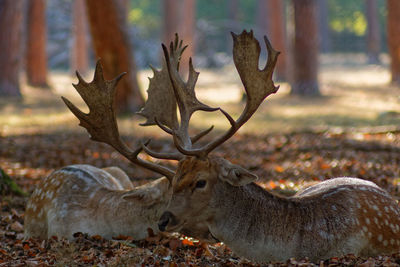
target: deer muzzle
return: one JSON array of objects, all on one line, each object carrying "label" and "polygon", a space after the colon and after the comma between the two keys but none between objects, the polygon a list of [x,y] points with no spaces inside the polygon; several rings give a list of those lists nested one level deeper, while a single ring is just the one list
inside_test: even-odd
[{"label": "deer muzzle", "polygon": [[158,225],[160,231],[166,231],[167,227],[170,228],[178,225],[178,223],[177,219],[174,214],[169,211],[165,211],[160,218]]}]

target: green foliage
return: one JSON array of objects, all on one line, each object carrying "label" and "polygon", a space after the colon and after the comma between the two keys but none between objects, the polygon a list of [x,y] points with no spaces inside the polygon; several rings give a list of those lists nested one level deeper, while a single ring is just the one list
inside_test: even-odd
[{"label": "green foliage", "polygon": [[7,193],[14,193],[21,196],[27,196],[27,193],[20,189],[18,185],[12,180],[10,176],[8,176],[0,167],[0,194],[3,195]]},{"label": "green foliage", "polygon": [[159,34],[161,27],[162,14],[161,9],[162,8],[161,1],[136,0],[130,0],[130,10],[128,14],[128,22],[134,26],[139,28],[142,36],[145,37],[150,37],[155,35],[153,34]]},{"label": "green foliage", "polygon": [[[232,21],[229,17],[229,8],[230,0],[200,0],[196,2],[196,15],[198,30],[198,36],[203,40],[207,40],[207,44],[199,44],[198,49],[206,49],[214,51],[225,51],[227,46],[226,43],[229,31],[239,31],[243,29],[256,29],[256,22],[258,1],[254,0],[238,0],[237,17],[237,21]],[[367,24],[365,0],[327,0],[329,17],[328,22],[332,37],[332,48],[336,51],[359,51],[365,49],[365,37],[367,33]],[[129,21],[139,33],[139,38],[145,40],[159,41],[161,35],[163,22],[163,0],[154,1],[142,0],[130,0],[130,4]],[[386,40],[385,22],[387,13],[386,8],[385,1],[378,1],[378,13],[381,32],[381,40]],[[293,0],[285,0],[285,5],[288,7]],[[385,42],[382,42],[384,50],[386,48]],[[291,14],[290,11],[287,16]]]},{"label": "green foliage", "polygon": [[356,0],[351,1],[345,0],[330,0],[328,2],[330,17],[329,23],[332,31],[340,33],[346,31],[354,34],[357,36],[361,36],[366,33],[367,25],[367,21],[364,12],[364,1]]}]

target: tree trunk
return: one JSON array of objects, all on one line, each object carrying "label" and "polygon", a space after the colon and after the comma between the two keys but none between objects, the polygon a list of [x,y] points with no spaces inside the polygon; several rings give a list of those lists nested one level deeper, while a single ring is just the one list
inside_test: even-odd
[{"label": "tree trunk", "polygon": [[26,69],[27,81],[29,85],[40,87],[48,87],[47,80],[47,60],[46,45],[47,37],[46,8],[46,4],[45,0],[28,0],[27,25],[27,43],[26,50],[27,48]]},{"label": "tree trunk", "polygon": [[317,0],[303,0],[301,1],[293,0],[294,7],[295,27],[295,31],[294,50],[293,54],[294,58],[294,63],[292,89],[291,94],[308,96],[319,95],[318,77],[318,38],[317,15]]},{"label": "tree trunk", "polygon": [[258,23],[263,35],[267,35],[273,46],[277,50],[281,52],[276,67],[275,71],[275,75],[278,80],[286,80],[287,76],[286,62],[287,52],[286,40],[285,21],[285,17],[284,2],[281,0],[258,0]]},{"label": "tree trunk", "polygon": [[391,79],[394,84],[400,85],[400,25],[400,0],[387,0],[387,8],[388,12],[387,21],[387,29],[388,35],[387,33],[389,53],[391,58],[391,74],[392,78]]},{"label": "tree trunk", "polygon": [[[237,26],[239,19],[239,4],[238,0],[229,0],[228,3],[227,12],[227,16],[228,22],[226,26],[231,29],[232,29],[233,32],[237,32]],[[226,50],[230,55],[232,52],[233,42],[231,34],[226,34]]]},{"label": "tree trunk", "polygon": [[168,45],[174,38],[175,33],[178,31],[178,27],[180,19],[180,5],[179,7],[180,1],[178,0],[164,0],[163,3],[163,13],[164,11],[163,17],[164,21],[163,38],[163,43],[168,46]]},{"label": "tree trunk", "polygon": [[378,8],[377,4],[378,4],[377,0],[365,0],[366,8],[366,14],[368,27],[367,28],[367,48],[368,62],[371,64],[377,64],[381,61],[379,60],[380,46],[380,35],[378,15]]},{"label": "tree trunk", "polygon": [[20,90],[19,77],[21,54],[22,21],[24,1],[4,0],[0,0],[0,31],[3,37],[0,40],[0,96],[21,96]]},{"label": "tree trunk", "polygon": [[184,74],[188,73],[189,59],[191,56],[192,58],[194,54],[195,44],[194,40],[195,28],[195,13],[196,0],[165,0],[163,10],[164,8],[164,33],[163,40],[164,44],[168,45],[174,38],[176,32],[179,36],[188,47],[185,51],[182,57],[180,67],[180,72]]},{"label": "tree trunk", "polygon": [[181,61],[181,72],[185,74],[189,73],[189,59],[194,56],[195,52],[195,41],[194,36],[195,32],[196,0],[185,0],[182,4],[182,9],[180,28],[178,32],[181,32],[182,40],[188,44],[188,46],[182,56]]},{"label": "tree trunk", "polygon": [[73,41],[70,62],[70,68],[73,72],[76,70],[83,74],[87,72],[89,68],[88,43],[88,27],[86,11],[84,0],[74,0],[73,7],[73,22],[72,31]]},{"label": "tree trunk", "polygon": [[122,11],[118,8],[119,6],[115,0],[86,0],[86,6],[94,49],[97,57],[101,58],[106,78],[111,79],[123,72],[128,72],[120,82],[118,86],[116,98],[116,107],[119,112],[134,112],[144,105],[144,100],[141,94],[138,83],[136,67],[134,63],[133,54],[129,42],[124,15]]},{"label": "tree trunk", "polygon": [[329,14],[328,9],[327,0],[318,0],[318,13],[320,44],[320,50],[325,53],[330,51],[331,49],[331,37],[329,25]]}]

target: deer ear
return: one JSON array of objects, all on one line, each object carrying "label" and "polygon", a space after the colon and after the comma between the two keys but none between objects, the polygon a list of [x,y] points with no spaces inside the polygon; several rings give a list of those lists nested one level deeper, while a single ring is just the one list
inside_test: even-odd
[{"label": "deer ear", "polygon": [[162,201],[162,195],[160,191],[161,190],[147,190],[143,188],[137,188],[132,190],[125,193],[122,197],[124,200],[129,201],[134,201],[141,202],[139,203],[146,206],[150,206]]},{"label": "deer ear", "polygon": [[218,178],[234,186],[242,186],[250,183],[258,179],[258,177],[247,170],[237,165],[235,165],[227,161],[225,161],[220,164],[219,165],[220,168],[218,174]]}]

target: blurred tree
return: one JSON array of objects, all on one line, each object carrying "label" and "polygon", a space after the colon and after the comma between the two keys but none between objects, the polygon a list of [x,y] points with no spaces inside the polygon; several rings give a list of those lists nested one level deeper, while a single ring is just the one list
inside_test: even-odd
[{"label": "blurred tree", "polygon": [[257,21],[258,27],[262,32],[263,35],[267,34],[269,39],[273,45],[275,49],[281,52],[276,67],[275,71],[275,75],[278,80],[286,80],[287,76],[286,62],[287,52],[286,40],[285,21],[285,17],[284,0],[258,0]]},{"label": "blurred tree", "polygon": [[188,74],[189,58],[193,57],[195,49],[195,39],[194,41],[195,28],[196,4],[196,0],[166,0],[162,3],[164,3],[164,35],[163,40],[164,44],[169,44],[174,38],[176,32],[183,41],[188,46],[182,57],[180,67],[181,73]]},{"label": "blurred tree", "polygon": [[22,21],[23,8],[25,4],[23,0],[18,1],[8,0],[0,0],[0,31],[1,35],[0,42],[0,96],[21,96],[20,90],[19,77],[21,54]]},{"label": "blurred tree", "polygon": [[27,37],[26,39],[27,43],[26,47],[27,51],[26,64],[26,72],[28,85],[41,87],[48,87],[47,78],[47,55],[46,51],[47,33],[46,10],[46,0],[28,0],[27,25]]},{"label": "blurred tree", "polygon": [[88,27],[86,11],[85,0],[74,0],[73,7],[73,16],[72,35],[73,39],[71,55],[70,60],[70,69],[74,72],[76,70],[83,74],[87,72],[89,68],[88,44],[87,27]]},{"label": "blurred tree", "polygon": [[371,64],[377,64],[381,61],[379,59],[380,47],[380,33],[379,26],[378,11],[378,7],[377,0],[365,0],[366,9],[367,27],[367,50],[368,62]]},{"label": "blurred tree", "polygon": [[329,9],[327,4],[327,0],[318,0],[318,22],[319,26],[320,46],[320,51],[325,52],[329,52],[331,49],[331,40],[329,22]]},{"label": "blurred tree", "polygon": [[128,0],[116,0],[118,5],[121,10],[121,13],[126,17],[123,19],[127,20],[128,18],[130,7],[130,1]]},{"label": "blurred tree", "polygon": [[97,57],[101,58],[106,78],[110,79],[118,75],[123,72],[127,72],[127,75],[119,82],[116,98],[116,107],[119,112],[131,112],[136,111],[144,104],[144,100],[141,94],[137,78],[137,72],[128,38],[125,12],[121,9],[117,0],[86,0],[86,6],[94,49]]},{"label": "blurred tree", "polygon": [[233,21],[231,22],[236,22],[238,20],[239,16],[239,0],[229,0],[228,3],[228,20]]},{"label": "blurred tree", "polygon": [[318,35],[317,12],[317,0],[304,0],[300,1],[296,0],[292,0],[294,7],[295,33],[293,49],[294,62],[292,87],[291,94],[308,96],[320,94],[318,82]]},{"label": "blurred tree", "polygon": [[400,0],[387,0],[387,8],[388,12],[387,21],[387,29],[388,35],[387,33],[389,53],[391,58],[391,79],[394,84],[400,85]]},{"label": "blurred tree", "polygon": [[179,0],[164,0],[163,3],[163,12],[164,12],[163,16],[164,20],[163,39],[163,43],[167,45],[174,39],[174,34],[178,32],[179,28],[180,17],[181,1]]}]

